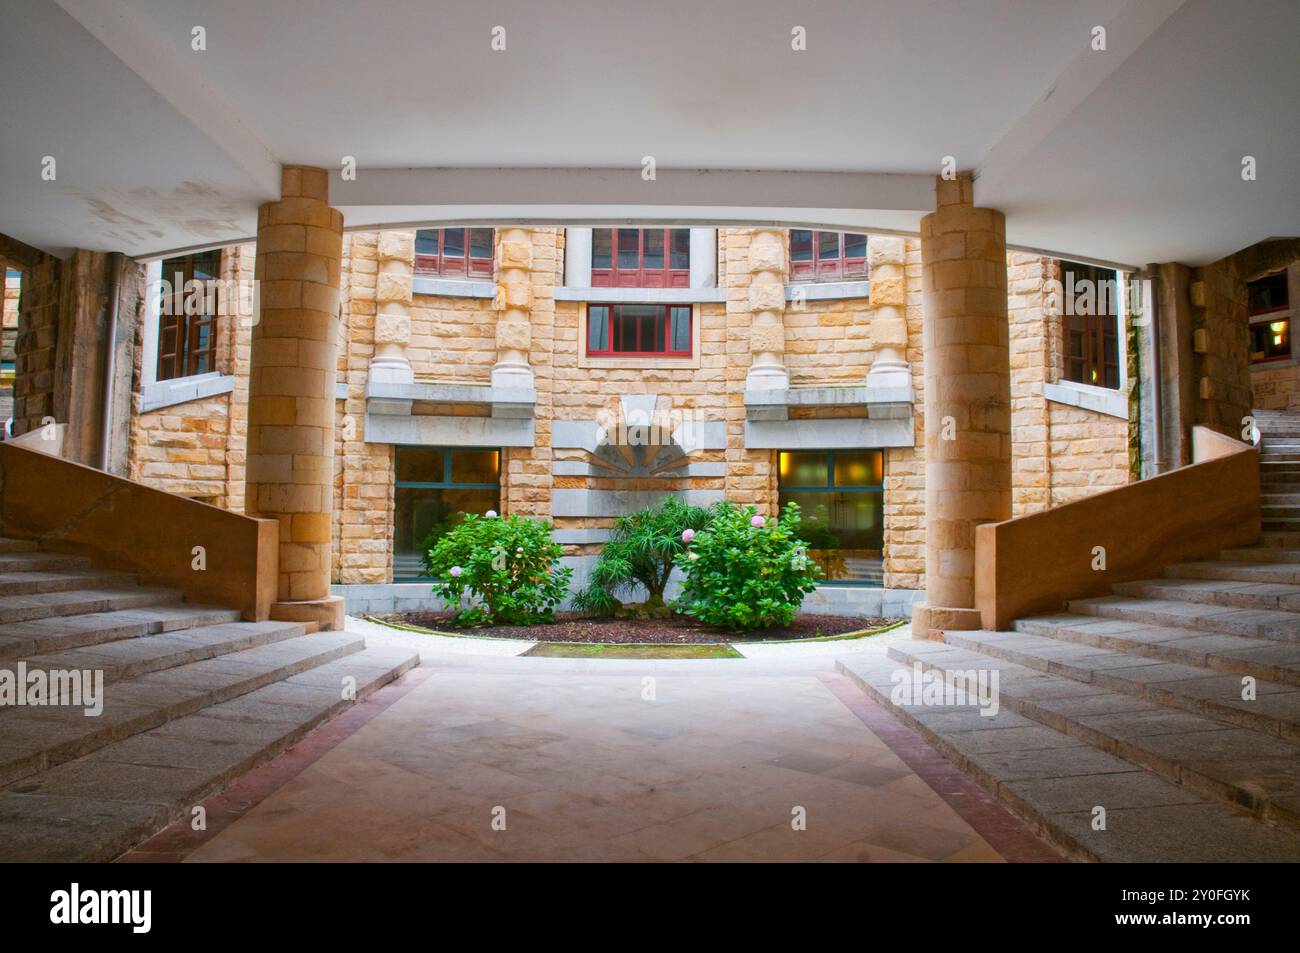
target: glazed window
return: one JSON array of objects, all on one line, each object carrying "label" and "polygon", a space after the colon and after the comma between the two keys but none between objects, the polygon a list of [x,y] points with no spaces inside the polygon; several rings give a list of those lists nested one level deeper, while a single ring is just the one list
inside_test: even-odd
[{"label": "glazed window", "polygon": [[790,229],[789,235],[790,270],[789,277],[791,282],[856,280],[867,277],[867,234],[799,229]]},{"label": "glazed window", "polygon": [[19,320],[19,313],[22,279],[22,274],[18,269],[6,268],[4,272],[3,301],[3,321],[0,330],[0,387],[12,388],[16,365],[16,344]]},{"label": "glazed window", "polygon": [[414,272],[416,276],[431,277],[470,278],[492,279],[493,275],[494,243],[494,228],[443,228],[439,229],[421,229],[416,232]]},{"label": "glazed window", "polygon": [[1292,358],[1292,351],[1290,333],[1290,308],[1286,272],[1281,272],[1247,283],[1251,363],[1258,363]]},{"label": "glazed window", "polygon": [[1120,388],[1119,345],[1120,297],[1122,286],[1117,271],[1062,260],[1060,281],[1064,290],[1062,379],[1076,383],[1112,389]]},{"label": "glazed window", "polygon": [[589,305],[587,311],[587,333],[586,352],[588,356],[613,357],[655,356],[690,357],[692,353],[692,308],[688,305]]},{"label": "glazed window", "polygon": [[883,584],[883,450],[878,450],[779,452],[779,506],[792,502],[799,504],[802,520],[799,534],[809,544],[808,554],[821,568],[823,582],[878,586]]},{"label": "glazed window", "polygon": [[395,449],[394,517],[394,582],[428,578],[424,560],[425,553],[466,513],[484,514],[489,510],[500,510],[500,451],[496,449],[414,447],[400,446]]},{"label": "glazed window", "polygon": [[161,268],[163,290],[159,305],[159,324],[157,380],[162,381],[212,372],[216,369],[214,358],[216,331],[215,296],[191,284],[187,293],[187,283],[211,281],[220,278],[221,254],[219,250],[163,260]]},{"label": "glazed window", "polygon": [[591,287],[687,288],[690,280],[690,229],[651,229],[621,228],[617,229],[592,229]]}]

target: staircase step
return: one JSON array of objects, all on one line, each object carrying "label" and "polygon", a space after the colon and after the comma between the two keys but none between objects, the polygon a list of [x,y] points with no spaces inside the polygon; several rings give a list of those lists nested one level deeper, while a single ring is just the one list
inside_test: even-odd
[{"label": "staircase step", "polygon": [[1300,614],[1273,610],[1239,608],[1151,598],[1136,598],[1125,596],[1103,596],[1069,601],[1068,610],[1073,613],[1122,619],[1160,626],[1178,627],[1196,630],[1292,643],[1300,642]]},{"label": "staircase step", "polygon": [[12,623],[41,619],[178,603],[183,596],[175,590],[141,587],[90,589],[0,597],[0,626]]},{"label": "staircase step", "polygon": [[1300,586],[1277,583],[1212,579],[1156,578],[1116,584],[1111,588],[1115,594],[1144,598],[1173,600],[1207,605],[1300,612]]},{"label": "staircase step", "polygon": [[368,648],[287,679],[180,717],[23,780],[0,793],[0,861],[110,861],[175,821],[189,815],[193,806],[228,785],[234,779],[292,746],[311,730],[356,702],[344,699],[340,687],[346,678],[355,679],[358,702],[419,664],[418,653]]},{"label": "staircase step", "polygon": [[49,618],[0,626],[0,661],[56,652],[160,633],[240,621],[239,611],[185,603]]},{"label": "staircase step", "polygon": [[0,572],[0,597],[90,589],[113,588],[128,588],[136,585],[138,577],[129,573],[77,569],[65,570]]},{"label": "staircase step", "polygon": [[[1293,741],[1279,739],[1195,713],[1172,712],[1148,700],[1113,691],[1076,696],[1067,676],[1048,675],[1049,681],[1039,680],[1040,671],[1032,666],[1013,665],[999,670],[999,700],[1012,710],[1057,731],[1069,734],[1201,794],[1244,808],[1259,817],[1300,832],[1300,746]],[[946,633],[963,637],[950,643],[964,650],[956,653],[915,654],[905,649],[890,653],[895,659],[947,672],[965,671],[989,664],[988,654],[1027,638],[1015,632]]]},{"label": "staircase step", "polygon": [[1265,531],[1261,535],[1258,545],[1262,547],[1271,547],[1289,549],[1300,549],[1300,532],[1275,532]]},{"label": "staircase step", "polygon": [[1227,561],[1251,563],[1263,563],[1267,562],[1280,564],[1293,563],[1300,569],[1300,548],[1290,548],[1278,545],[1270,545],[1263,544],[1253,547],[1242,547],[1223,551],[1219,554],[1223,560]]},{"label": "staircase step", "polygon": [[17,572],[36,572],[54,570],[91,569],[90,560],[84,557],[48,552],[32,551],[30,552],[0,552],[0,572],[6,573]]},{"label": "staircase step", "polygon": [[[234,622],[143,636],[21,658],[29,669],[103,671],[105,683],[109,683],[301,636],[305,634],[305,626],[299,623],[267,621],[263,622]],[[0,669],[13,668],[17,661],[0,662]]]},{"label": "staircase step", "polygon": [[83,756],[103,746],[239,696],[361,650],[365,640],[349,633],[329,632],[294,638],[129,678],[105,686],[102,714],[87,718],[83,709],[66,705],[18,708],[2,716],[5,749],[0,752],[0,783],[8,783],[52,765]]},{"label": "staircase step", "polygon": [[[836,667],[874,699],[918,732],[1048,840],[1076,859],[1098,861],[1200,862],[1215,861],[1294,861],[1300,858],[1300,835],[1288,828],[1272,826],[1217,798],[1194,791],[1190,785],[1201,775],[1190,775],[1187,784],[1176,784],[1088,741],[1017,713],[1011,706],[1022,701],[1063,706],[1072,701],[1091,716],[1107,712],[1106,702],[1089,703],[1089,699],[1107,697],[1105,690],[1027,670],[940,643],[904,642],[890,648],[893,661],[865,655],[840,659]],[[975,668],[998,666],[1000,709],[989,718],[976,707],[895,704],[892,698],[899,676],[911,676],[899,662],[933,666],[941,653],[947,660],[972,659]],[[1097,807],[1105,808],[1105,830],[1094,830]],[[1120,703],[1139,703],[1120,695]]]},{"label": "staircase step", "polygon": [[1166,568],[1165,573],[1168,578],[1188,580],[1217,580],[1241,582],[1276,583],[1293,586],[1300,586],[1300,564],[1277,562],[1253,562],[1221,560],[1176,564]]},{"label": "staircase step", "polygon": [[35,541],[21,540],[5,537],[0,537],[0,553],[9,553],[32,552],[38,550],[38,545]]},{"label": "staircase step", "polygon": [[1017,632],[1049,638],[1063,642],[1120,652],[1166,662],[1202,667],[1239,676],[1248,675],[1261,680],[1300,687],[1300,646],[1228,635],[1208,634],[1182,628],[1151,626],[1140,623],[1063,613],[1017,620],[1014,627]]},{"label": "staircase step", "polygon": [[1256,699],[1243,701],[1243,680],[1238,676],[1220,673],[1201,667],[1086,645],[1066,643],[1052,638],[1017,631],[1013,632],[947,632],[944,639],[950,644],[1030,669],[1105,688],[1112,692],[1134,696],[1164,708],[1176,708],[1290,742],[1300,742],[1300,690],[1291,685],[1255,679]]}]

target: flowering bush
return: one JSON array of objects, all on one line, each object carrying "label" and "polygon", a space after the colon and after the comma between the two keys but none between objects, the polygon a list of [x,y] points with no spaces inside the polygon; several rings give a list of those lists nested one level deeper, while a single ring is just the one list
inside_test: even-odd
[{"label": "flowering bush", "polygon": [[767,520],[755,514],[753,507],[741,508],[726,501],[713,507],[713,520],[690,541],[690,550],[678,556],[675,563],[686,575],[681,595],[674,601],[677,609],[708,624],[738,629],[789,625],[807,593],[813,592],[820,570],[806,554],[806,544],[798,537],[799,511],[797,504],[789,503],[776,520]]},{"label": "flowering bush", "polygon": [[502,519],[493,514],[483,517],[467,513],[462,522],[443,535],[429,552],[425,561],[430,573],[438,578],[432,590],[451,606],[459,606],[467,593],[473,600],[470,607],[457,613],[456,622],[466,625],[506,624],[525,625],[552,620],[554,608],[565,599],[572,569],[557,566],[563,548],[551,540],[551,525],[547,520],[522,518],[515,515]]}]

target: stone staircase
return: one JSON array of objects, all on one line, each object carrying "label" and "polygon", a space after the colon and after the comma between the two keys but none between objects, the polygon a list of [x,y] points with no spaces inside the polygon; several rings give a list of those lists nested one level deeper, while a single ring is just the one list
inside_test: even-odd
[{"label": "stone staircase", "polygon": [[[1113,595],[1070,601],[1066,612],[1018,620],[1013,631],[947,632],[943,642],[909,641],[891,646],[888,659],[840,661],[839,669],[976,778],[1009,808],[1075,859],[1114,861],[1300,861],[1300,551],[1292,534],[1272,532],[1254,547],[1225,551],[1215,560],[1171,566],[1163,577],[1115,585]],[[995,716],[982,715],[974,704],[951,706],[894,703],[894,675],[917,666],[952,685],[970,672],[997,670],[999,710]],[[1096,808],[1105,808],[1105,829],[1095,829]],[[1253,680],[1253,697],[1242,695],[1247,679]]]},{"label": "stone staircase", "polygon": [[1260,432],[1261,507],[1262,529],[1267,532],[1288,532],[1300,535],[1300,413],[1281,411],[1256,410],[1254,416],[1256,425]]},{"label": "stone staircase", "polygon": [[103,711],[88,717],[83,706],[0,704],[0,860],[110,860],[180,817],[241,774],[276,755],[354,701],[345,698],[345,686],[355,685],[355,700],[361,700],[419,663],[418,653],[367,648],[363,639],[343,632],[310,632],[302,623],[242,622],[237,611],[188,604],[173,590],[143,587],[129,574],[99,571],[80,557],[41,552],[30,542],[0,538],[0,675],[37,670],[103,673]]}]

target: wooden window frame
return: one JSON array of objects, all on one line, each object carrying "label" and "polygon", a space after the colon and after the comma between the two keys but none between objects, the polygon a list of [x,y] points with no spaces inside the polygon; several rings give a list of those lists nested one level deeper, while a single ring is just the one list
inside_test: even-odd
[{"label": "wooden window frame", "polygon": [[[689,358],[693,356],[695,328],[695,309],[689,304],[609,304],[603,303],[587,305],[586,333],[583,345],[586,357],[591,358]],[[647,350],[639,348],[632,350],[618,350],[616,338],[621,336],[620,325],[615,313],[622,307],[655,308],[661,312],[660,322],[663,330],[664,350]],[[688,323],[688,331],[685,349],[671,350],[672,319],[674,310],[686,311]],[[596,350],[590,347],[592,325],[595,318],[595,312],[606,310],[609,348]],[[637,345],[641,344],[643,322],[637,321]]]},{"label": "wooden window frame", "polygon": [[[216,314],[187,315],[185,284],[194,279],[196,262],[203,260],[215,261],[212,278],[219,279],[222,264],[221,253],[217,251],[193,254],[165,260],[162,264],[161,278],[170,284],[172,293],[171,314],[164,313],[160,304],[159,314],[156,381],[175,380],[216,371],[216,345],[218,322]],[[207,344],[201,344],[203,331],[207,331]]]},{"label": "wooden window frame", "polygon": [[[416,232],[417,249],[414,259],[413,273],[417,277],[438,277],[471,280],[491,280],[494,276],[495,228],[481,229],[461,226],[452,228],[420,229]],[[471,233],[480,230],[489,232],[489,255],[485,257],[472,255],[473,243]],[[446,255],[446,234],[450,231],[462,231],[462,255]],[[418,250],[420,240],[426,240],[432,234],[436,239],[438,251],[434,254],[422,253]]]},{"label": "wooden window frame", "polygon": [[[1073,274],[1075,284],[1083,280],[1091,280],[1098,289],[1101,281],[1112,282],[1115,294],[1108,294],[1107,312],[1088,315],[1070,314],[1068,304],[1062,310],[1061,381],[1109,390],[1120,390],[1123,383],[1122,362],[1123,350],[1119,326],[1119,297],[1123,292],[1123,286],[1116,270],[1061,260],[1060,265],[1061,282],[1065,298],[1069,298],[1071,286],[1068,275]],[[1113,343],[1114,361],[1106,357],[1107,341]],[[1078,355],[1072,353],[1072,345],[1078,341]]]},{"label": "wooden window frame", "polygon": [[[690,228],[637,229],[636,268],[619,267],[620,247],[620,233],[631,229],[612,228],[608,229],[592,229],[592,242],[593,256],[591,272],[591,287],[668,288],[690,288]],[[664,266],[658,268],[645,268],[646,235],[655,232],[662,233]],[[609,233],[610,267],[597,267],[595,263],[595,251],[597,236],[602,233]],[[686,244],[686,267],[672,267],[674,233],[683,233]]]},{"label": "wooden window frame", "polygon": [[[868,233],[840,232],[806,229],[788,229],[787,234],[787,246],[789,257],[789,282],[794,283],[808,283],[865,280],[868,276],[867,258],[870,239]],[[812,258],[806,260],[795,261],[794,256],[794,232],[807,232],[810,236]],[[847,236],[861,236],[865,241],[862,256],[845,257]],[[823,236],[836,235],[836,251],[834,255],[823,256]]]},{"label": "wooden window frame", "polygon": [[[1296,355],[1290,326],[1292,314],[1286,270],[1262,276],[1255,281],[1282,276],[1281,286],[1286,290],[1288,299],[1285,303],[1272,308],[1253,310],[1248,307],[1248,324],[1251,330],[1257,325],[1267,325],[1280,321],[1287,322],[1287,353],[1267,357],[1257,358],[1251,357],[1251,365],[1265,365],[1276,362],[1292,361]],[[1256,282],[1247,282],[1248,287]]]}]

